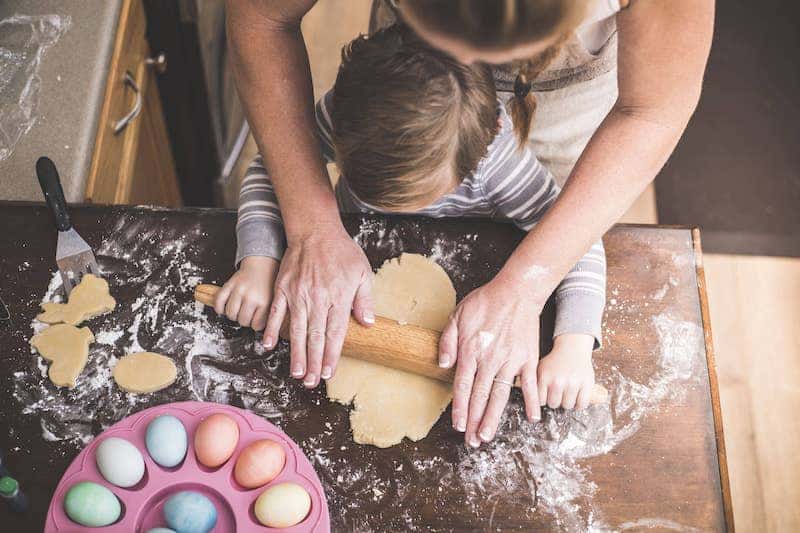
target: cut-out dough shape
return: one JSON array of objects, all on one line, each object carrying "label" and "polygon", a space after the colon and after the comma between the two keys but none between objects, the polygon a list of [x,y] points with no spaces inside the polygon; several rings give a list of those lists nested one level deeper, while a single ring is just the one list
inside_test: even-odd
[{"label": "cut-out dough shape", "polygon": [[113,310],[116,305],[115,299],[110,295],[108,283],[102,278],[89,274],[85,274],[81,281],[71,292],[67,303],[42,303],[43,312],[37,316],[37,320],[50,324],[63,323],[77,325],[84,321]]},{"label": "cut-out dough shape", "polygon": [[47,328],[32,338],[29,342],[39,353],[43,357],[51,362],[48,374],[51,381],[59,387],[64,386],[71,388],[75,386],[77,378],[85,367],[88,357],[89,346],[95,339],[88,327],[80,328],[67,324],[57,324]]},{"label": "cut-out dough shape", "polygon": [[[354,439],[357,443],[386,447],[398,444],[405,436],[414,441],[424,439],[452,398],[451,386],[422,376],[347,357],[346,352],[339,362],[334,377],[326,382],[328,398],[347,404],[355,403],[350,418]],[[455,307],[456,294],[451,281],[445,271],[431,259],[417,254],[403,254],[399,257],[386,261],[376,274],[373,289],[376,314],[405,323],[442,331]]]},{"label": "cut-out dough shape", "polygon": [[172,359],[156,353],[146,352],[140,352],[124,356],[116,365],[112,372],[113,377],[118,386],[127,392],[136,393],[152,393],[170,386],[177,379],[177,369]]}]

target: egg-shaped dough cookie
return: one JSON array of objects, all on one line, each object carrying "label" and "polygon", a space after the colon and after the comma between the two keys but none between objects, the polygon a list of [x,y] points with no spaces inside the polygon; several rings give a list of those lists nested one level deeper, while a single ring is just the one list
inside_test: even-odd
[{"label": "egg-shaped dough cookie", "polygon": [[152,393],[167,387],[176,381],[177,375],[177,368],[173,361],[169,358],[159,354],[148,352],[140,352],[125,356],[117,363],[112,372],[115,381],[119,387],[128,392],[135,393]]}]

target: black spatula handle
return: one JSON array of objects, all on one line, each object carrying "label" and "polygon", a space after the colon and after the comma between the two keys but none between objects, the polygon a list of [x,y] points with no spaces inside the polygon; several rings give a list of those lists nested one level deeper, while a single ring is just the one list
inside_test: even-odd
[{"label": "black spatula handle", "polygon": [[69,215],[67,211],[66,203],[60,179],[54,163],[48,157],[40,157],[36,163],[36,171],[39,182],[46,201],[52,212],[55,218],[56,224],[59,231],[68,231],[72,226]]}]

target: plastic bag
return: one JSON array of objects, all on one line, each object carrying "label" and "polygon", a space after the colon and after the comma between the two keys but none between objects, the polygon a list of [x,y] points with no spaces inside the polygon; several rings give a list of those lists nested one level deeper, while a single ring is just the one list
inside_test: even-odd
[{"label": "plastic bag", "polygon": [[32,16],[18,14],[0,21],[0,162],[10,156],[16,143],[27,133],[36,121],[36,112],[40,82],[38,75],[39,66],[46,50],[55,43],[69,29],[70,17],[52,14]]}]

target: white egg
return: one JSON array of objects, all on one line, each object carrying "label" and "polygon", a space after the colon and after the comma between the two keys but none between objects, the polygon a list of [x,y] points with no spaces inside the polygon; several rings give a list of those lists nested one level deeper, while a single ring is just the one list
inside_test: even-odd
[{"label": "white egg", "polygon": [[108,482],[114,485],[125,488],[134,486],[142,479],[145,469],[144,460],[140,451],[127,440],[117,437],[110,437],[103,440],[96,449],[95,454],[96,463],[99,471]]},{"label": "white egg", "polygon": [[160,415],[152,420],[148,425],[146,431],[146,446],[149,454],[156,463],[167,468],[175,467],[183,461],[187,452],[188,440],[185,428],[179,419],[170,415]]},{"label": "white egg", "polygon": [[290,482],[284,482],[273,486],[265,490],[257,499],[254,506],[254,513],[261,524],[271,528],[288,528],[300,523],[307,517],[311,507],[311,499],[309,493],[300,485]]}]

